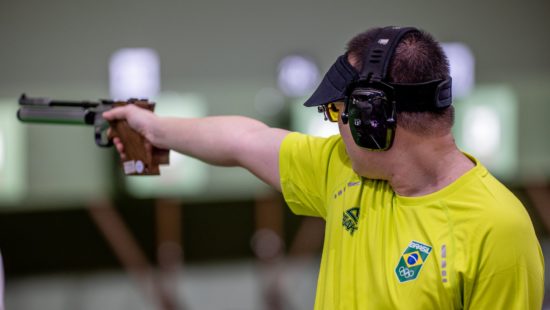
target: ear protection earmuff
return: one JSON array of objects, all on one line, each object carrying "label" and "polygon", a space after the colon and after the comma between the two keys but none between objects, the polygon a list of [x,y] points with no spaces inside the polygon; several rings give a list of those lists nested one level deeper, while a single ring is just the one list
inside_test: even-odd
[{"label": "ear protection earmuff", "polygon": [[345,124],[349,122],[350,130],[355,143],[360,146],[372,150],[386,150],[390,148],[394,139],[396,124],[396,111],[395,102],[392,98],[388,98],[391,92],[384,91],[378,88],[356,87],[346,99],[345,110],[342,115],[342,119]]},{"label": "ear protection earmuff", "polygon": [[345,92],[345,107],[341,116],[344,124],[349,124],[352,137],[357,145],[370,150],[383,151],[390,149],[393,143],[397,121],[397,111],[428,111],[447,107],[452,103],[451,90],[451,79],[430,81],[422,83],[411,83],[407,84],[391,83],[386,81],[388,68],[398,44],[407,33],[419,32],[416,28],[408,27],[384,27],[378,32],[366,53],[359,79],[349,84]]}]

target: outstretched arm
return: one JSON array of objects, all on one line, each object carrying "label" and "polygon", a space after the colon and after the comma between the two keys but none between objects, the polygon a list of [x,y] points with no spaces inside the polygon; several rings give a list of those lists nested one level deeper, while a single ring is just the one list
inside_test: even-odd
[{"label": "outstretched arm", "polygon": [[[199,159],[213,165],[224,166],[240,166],[245,168],[265,182],[280,191],[279,162],[279,151],[282,140],[289,132],[285,130],[272,128],[256,120],[239,116],[222,116],[193,119],[173,118],[161,118],[147,110],[128,105],[123,107],[113,109],[104,113],[103,116],[108,120],[126,119],[130,127],[142,134],[151,144],[159,148],[170,149]],[[120,140],[115,138],[114,141],[120,154],[124,158],[124,147]]]}]

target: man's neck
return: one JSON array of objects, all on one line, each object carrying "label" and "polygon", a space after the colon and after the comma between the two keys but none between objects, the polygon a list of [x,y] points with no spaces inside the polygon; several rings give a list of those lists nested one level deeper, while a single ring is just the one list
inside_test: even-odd
[{"label": "man's neck", "polygon": [[458,150],[451,135],[420,141],[414,141],[408,145],[401,145],[402,151],[393,153],[393,164],[388,170],[389,174],[387,179],[394,190],[398,195],[411,197],[426,195],[440,190],[449,185],[461,176],[474,167],[475,164],[466,156]]}]

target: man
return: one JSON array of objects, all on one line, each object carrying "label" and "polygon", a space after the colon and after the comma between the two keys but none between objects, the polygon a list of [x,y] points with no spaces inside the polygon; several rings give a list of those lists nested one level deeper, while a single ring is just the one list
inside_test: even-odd
[{"label": "man", "polygon": [[[323,217],[326,221],[325,240],[314,309],[541,309],[543,293],[543,257],[529,217],[521,203],[474,158],[457,150],[451,131],[453,120],[448,62],[438,43],[428,34],[412,28],[387,27],[372,29],[353,38],[348,45],[348,52],[337,60],[306,105],[318,107],[328,120],[338,122],[340,135],[327,138],[316,138],[269,127],[252,119],[234,116],[193,119],[159,118],[149,112],[130,106],[110,111],[104,115],[108,120],[125,119],[153,145],[193,156],[215,165],[244,167],[261,179],[283,193],[288,206],[297,214]],[[115,137],[116,147],[124,159],[124,145]]]}]

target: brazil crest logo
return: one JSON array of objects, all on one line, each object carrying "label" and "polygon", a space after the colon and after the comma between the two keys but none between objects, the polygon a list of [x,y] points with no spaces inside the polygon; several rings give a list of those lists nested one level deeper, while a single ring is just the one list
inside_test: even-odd
[{"label": "brazil crest logo", "polygon": [[424,263],[428,257],[432,249],[432,247],[421,243],[416,241],[411,241],[408,246],[403,253],[395,270],[396,275],[398,279],[401,283],[413,280],[417,278],[419,274]]}]

